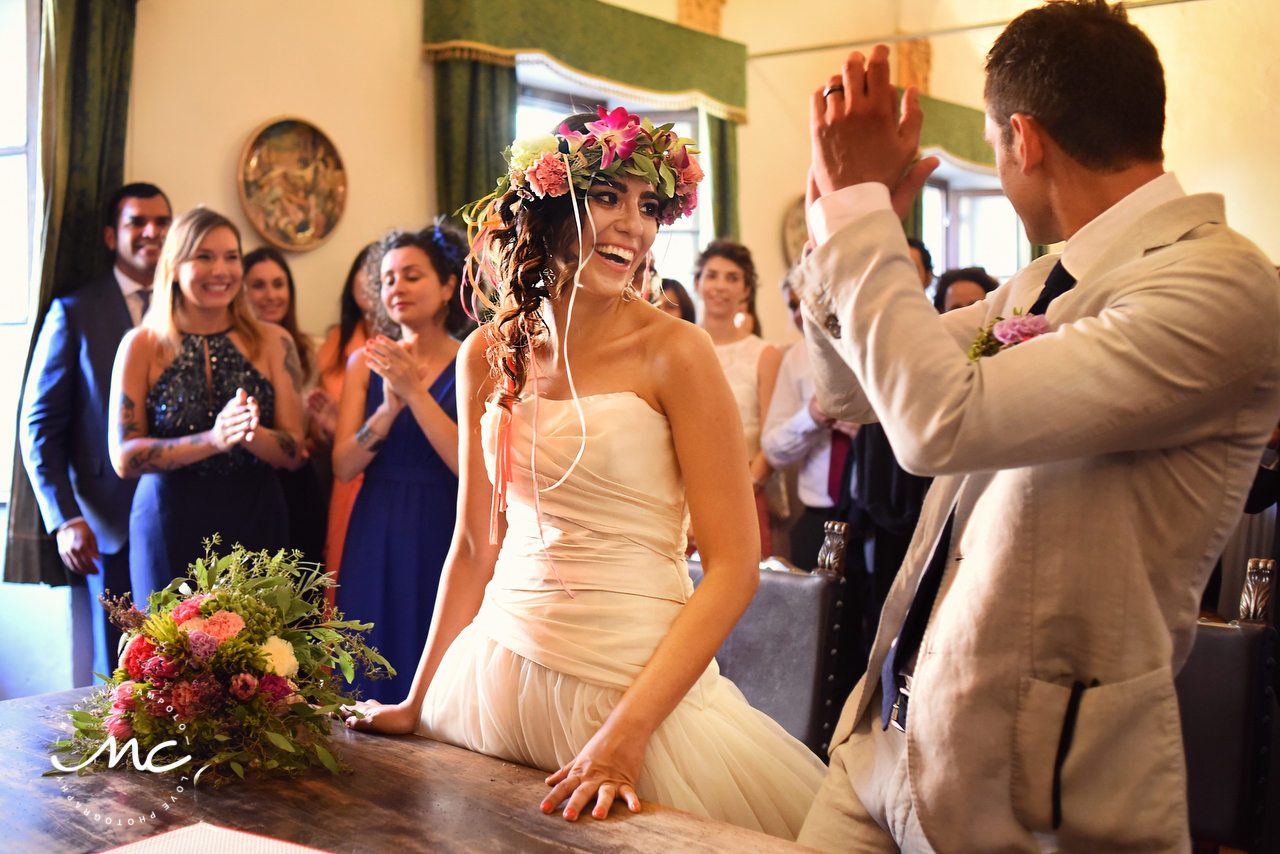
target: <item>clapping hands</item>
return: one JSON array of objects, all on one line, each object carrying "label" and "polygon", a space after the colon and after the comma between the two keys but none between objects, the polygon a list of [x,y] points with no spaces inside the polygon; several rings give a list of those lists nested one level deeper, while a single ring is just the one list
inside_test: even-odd
[{"label": "clapping hands", "polygon": [[218,451],[225,452],[235,445],[252,441],[254,433],[259,424],[260,416],[259,407],[255,398],[248,396],[243,389],[237,389],[236,394],[223,408],[216,417],[211,433],[211,442]]},{"label": "clapping hands", "polygon": [[336,432],[339,408],[338,402],[323,388],[316,388],[309,393],[305,400],[306,407],[323,433],[326,440],[331,442],[333,437]]}]

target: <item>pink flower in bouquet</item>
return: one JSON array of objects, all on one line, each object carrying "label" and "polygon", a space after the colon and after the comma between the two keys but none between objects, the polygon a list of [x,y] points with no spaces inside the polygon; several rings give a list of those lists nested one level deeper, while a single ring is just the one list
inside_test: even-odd
[{"label": "pink flower in bouquet", "polygon": [[1003,344],[1007,345],[1018,344],[1049,331],[1048,321],[1041,315],[1016,315],[993,324],[992,335]]},{"label": "pink flower in bouquet", "polygon": [[177,677],[180,672],[179,666],[164,655],[156,655],[149,658],[141,670],[147,681],[155,685],[160,685]]},{"label": "pink flower in bouquet", "polygon": [[108,715],[104,720],[104,726],[108,735],[113,737],[120,741],[128,740],[134,736],[134,731],[129,721],[124,718],[123,714],[118,713]]},{"label": "pink flower in bouquet", "polygon": [[568,191],[569,181],[568,170],[557,152],[544,152],[525,173],[530,189],[539,197],[556,197],[564,195]]},{"label": "pink flower in bouquet", "polygon": [[154,655],[156,648],[153,642],[145,636],[140,634],[135,634],[128,643],[121,657],[119,666],[127,670],[132,680],[139,681],[143,679],[143,664]]},{"label": "pink flower in bouquet", "polygon": [[113,701],[112,706],[113,711],[122,712],[135,710],[137,706],[137,699],[135,696],[136,683],[132,681],[126,681],[121,683],[115,689],[112,696]]},{"label": "pink flower in bouquet", "polygon": [[229,691],[237,700],[245,701],[249,700],[257,693],[259,682],[256,676],[246,673],[237,673],[230,678]]},{"label": "pink flower in bouquet", "polygon": [[245,626],[243,618],[231,611],[222,610],[213,614],[207,619],[202,627],[202,631],[211,636],[220,644],[239,633]]},{"label": "pink flower in bouquet", "polygon": [[189,633],[189,642],[192,655],[203,661],[208,660],[218,648],[219,644],[216,638],[202,630],[198,629]]},{"label": "pink flower in bouquet", "polygon": [[193,617],[198,616],[200,604],[208,596],[205,594],[197,594],[180,603],[171,611],[170,615],[176,624],[180,625]]},{"label": "pink flower in bouquet", "polygon": [[224,699],[223,691],[215,681],[210,679],[198,679],[188,682],[178,682],[170,688],[169,701],[174,709],[174,714],[181,719],[188,719],[216,711]]},{"label": "pink flower in bouquet", "polygon": [[622,160],[629,158],[636,148],[636,137],[641,129],[639,117],[630,114],[620,106],[610,113],[601,105],[598,109],[599,121],[586,123],[586,127],[600,143],[602,148],[601,169],[608,168],[615,157]]},{"label": "pink flower in bouquet", "polygon": [[268,702],[273,703],[281,701],[288,697],[293,691],[288,680],[284,677],[273,674],[262,676],[259,682],[259,692]]}]

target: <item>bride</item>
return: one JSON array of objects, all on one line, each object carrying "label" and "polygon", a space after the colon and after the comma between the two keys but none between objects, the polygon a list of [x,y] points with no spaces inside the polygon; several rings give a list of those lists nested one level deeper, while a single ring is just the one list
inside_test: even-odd
[{"label": "bride", "polygon": [[[720,673],[712,657],[750,602],[758,582],[759,537],[745,445],[735,402],[706,333],[648,304],[634,282],[660,227],[692,211],[702,173],[687,141],[624,112],[600,113],[570,116],[556,135],[516,141],[507,152],[510,169],[495,195],[474,207],[481,229],[473,250],[500,294],[495,317],[464,343],[458,355],[458,409],[461,423],[459,516],[429,635],[409,696],[399,704],[358,703],[347,723],[357,729],[422,735],[551,772],[541,809],[574,820],[594,801],[593,816],[603,819],[616,798],[638,812],[640,797],[793,840],[826,771],[820,760],[742,697]],[[686,518],[697,532],[705,579],[694,592],[684,561]]]}]

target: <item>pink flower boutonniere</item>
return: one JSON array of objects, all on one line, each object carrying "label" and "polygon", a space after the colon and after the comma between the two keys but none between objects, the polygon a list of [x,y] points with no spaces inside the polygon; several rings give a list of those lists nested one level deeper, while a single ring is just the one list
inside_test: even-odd
[{"label": "pink flower boutonniere", "polygon": [[1041,315],[1026,315],[1019,309],[1015,309],[1013,318],[997,317],[981,331],[970,348],[968,354],[969,360],[976,363],[981,358],[994,355],[1003,350],[1048,332],[1049,328],[1047,320]]}]

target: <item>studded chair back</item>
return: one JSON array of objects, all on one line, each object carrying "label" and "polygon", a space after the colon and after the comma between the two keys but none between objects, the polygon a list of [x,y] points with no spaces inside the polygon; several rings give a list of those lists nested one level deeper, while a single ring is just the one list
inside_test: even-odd
[{"label": "studded chair back", "polygon": [[1190,656],[1176,679],[1187,765],[1190,822],[1193,838],[1202,843],[1270,854],[1280,852],[1280,762],[1280,727],[1276,691],[1277,632],[1274,600],[1274,561],[1250,560],[1238,623],[1224,624],[1201,620]]},{"label": "studded chair back", "polygon": [[[722,674],[733,681],[752,705],[778,722],[785,729],[826,761],[830,738],[841,710],[835,694],[836,670],[839,661],[840,627],[847,587],[843,574],[846,529],[844,523],[827,523],[827,539],[819,556],[819,566],[812,572],[803,571],[776,557],[761,563],[760,584],[750,606],[715,655]],[[696,586],[702,580],[701,564],[691,560],[688,568]]]}]

